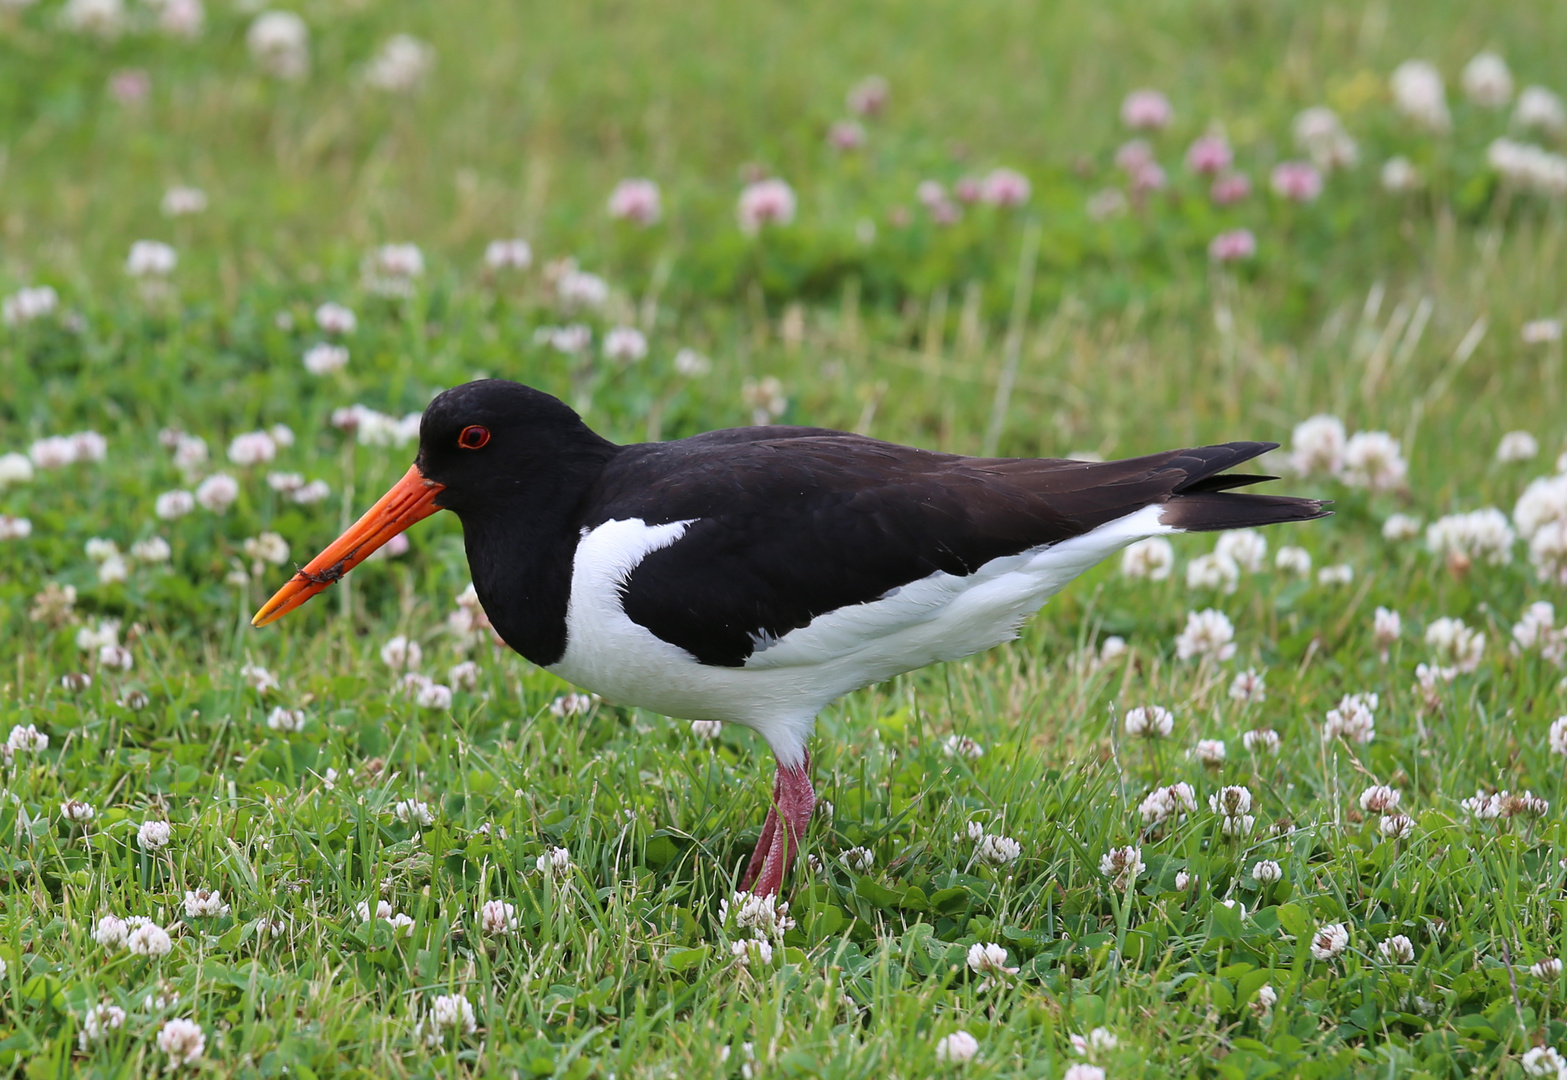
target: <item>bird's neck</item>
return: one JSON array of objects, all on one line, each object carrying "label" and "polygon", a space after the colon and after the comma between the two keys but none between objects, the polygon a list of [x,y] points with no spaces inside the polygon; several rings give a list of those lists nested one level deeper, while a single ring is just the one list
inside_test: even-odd
[{"label": "bird's neck", "polygon": [[514,650],[539,666],[550,666],[563,656],[566,644],[566,621],[574,559],[588,497],[608,457],[595,457],[530,480],[526,491],[482,509],[461,513],[466,553],[478,599],[496,632]]}]

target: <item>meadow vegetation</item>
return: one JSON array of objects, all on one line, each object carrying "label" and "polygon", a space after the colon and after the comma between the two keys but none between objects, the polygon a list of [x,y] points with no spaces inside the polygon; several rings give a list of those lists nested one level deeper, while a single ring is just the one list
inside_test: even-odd
[{"label": "meadow vegetation", "polygon": [[[1547,2],[780,5],[305,2],[285,14],[227,0],[0,0],[0,1067],[25,1075],[741,1077],[1567,1076],[1567,830],[1567,449],[1562,322],[1567,313],[1567,7]],[[772,757],[745,728],[678,722],[582,694],[494,643],[471,590],[457,521],[439,514],[282,624],[252,630],[257,605],[409,467],[420,410],[439,389],[479,376],[511,377],[560,395],[615,440],[667,439],[749,422],[823,425],[954,452],[1110,458],[1227,439],[1275,439],[1276,491],[1335,499],[1335,517],[1286,529],[1143,544],[1072,585],[1008,646],[850,695],[819,718],[813,776],[827,806],[777,907],[732,893],[767,806]]]}]

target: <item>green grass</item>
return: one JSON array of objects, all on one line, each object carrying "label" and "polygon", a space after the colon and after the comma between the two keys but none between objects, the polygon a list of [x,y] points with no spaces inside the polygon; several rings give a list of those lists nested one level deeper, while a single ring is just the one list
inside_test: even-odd
[{"label": "green grass", "polygon": [[[60,293],[60,315],[0,330],[0,454],[85,428],[108,437],[109,456],[0,489],[0,513],[29,518],[31,537],[0,541],[0,731],[34,724],[50,743],[5,765],[0,810],[0,1066],[28,1076],[147,1076],[166,1064],[155,1037],[172,1017],[202,1026],[210,1075],[692,1077],[762,1076],[1061,1077],[1078,1058],[1068,1038],[1103,1025],[1120,1043],[1095,1057],[1111,1076],[1520,1076],[1526,1049],[1567,1043],[1563,980],[1529,972],[1564,943],[1564,772],[1546,731],[1567,708],[1560,665],[1507,647],[1527,603],[1567,600],[1525,557],[1457,573],[1418,544],[1382,540],[1385,518],[1512,505],[1567,444],[1560,348],[1521,342],[1524,322],[1565,314],[1564,202],[1509,192],[1483,163],[1508,118],[1463,101],[1457,72],[1482,44],[1558,92],[1567,9],[1550,3],[1021,5],[310,5],[313,75],[290,86],[257,75],[243,45],[249,17],[214,3],[195,43],[139,32],[101,43],[60,28],[53,1],[0,18],[0,295],[46,283]],[[1333,519],[1269,532],[1268,562],[1230,594],[1186,587],[1184,567],[1213,541],[1184,537],[1169,581],[1133,581],[1108,564],[1071,586],[1009,646],[851,694],[819,718],[813,779],[835,812],[818,816],[786,893],[794,920],[769,965],[736,965],[719,911],[760,829],[773,768],[765,743],[737,726],[706,742],[681,723],[605,701],[574,717],[550,709],[571,688],[510,653],[447,631],[468,575],[456,522],[441,514],[413,529],[409,554],[364,565],[334,592],[263,632],[247,622],[286,570],[249,566],[244,540],[276,531],[302,563],[406,470],[413,447],[360,446],[329,423],[355,401],[399,416],[479,373],[520,379],[572,400],[612,439],[670,438],[750,421],[745,383],[775,377],[789,400],[782,418],[964,453],[1128,455],[1205,441],[1276,438],[1317,411],[1400,437],[1411,468],[1406,489],[1377,495],[1317,477],[1272,486],[1337,500]],[[542,264],[568,255],[612,283],[593,330],[639,324],[651,346],[639,365],[560,357],[534,331],[559,322]],[[1120,97],[1141,84],[1169,93],[1178,119],[1154,144],[1172,185],[1142,213],[1095,221],[1087,199],[1114,184]],[[1344,117],[1363,159],[1305,207],[1265,193],[1297,110],[1326,101]],[[1021,169],[1035,189],[1023,211],[973,210],[952,230],[928,224],[913,188],[1000,165]],[[1238,207],[1214,209],[1179,157],[1211,121],[1222,121],[1258,191]],[[1412,55],[1432,59],[1448,78],[1453,134],[1416,133],[1390,106],[1385,75]],[[419,640],[428,676],[473,659],[480,677],[445,713],[419,709],[378,655],[398,633]],[[1425,626],[1445,615],[1485,631],[1484,659],[1426,701],[1415,689]],[[355,75],[385,37],[402,30],[432,42],[438,64],[419,94],[388,98]],[[799,192],[798,222],[748,241],[733,219],[745,164],[767,166]],[[848,86],[872,71],[890,79],[893,103],[856,156],[825,148]],[[359,262],[378,242],[417,241],[429,268],[410,298],[368,295]],[[300,365],[325,299],[358,312],[346,370],[317,379]],[[1227,662],[1181,663],[1173,643],[1188,614],[1214,606],[1234,621],[1238,654]],[[220,470],[240,480],[233,507],[160,522],[153,499]],[[656,177],[666,220],[646,232],[607,220],[603,202],[618,178]],[[173,558],[105,585],[84,544],[166,538]],[[174,936],[162,959],[97,944],[92,928],[105,915],[150,917]],[[1326,712],[1352,691],[1382,695],[1370,744],[1321,739]],[[1551,800],[1542,819],[1473,823],[1459,800],[1503,787]],[[121,268],[132,240],[170,241],[181,260],[165,289],[141,289]],[[415,1028],[441,993],[470,999],[478,1031],[427,1048]],[[282,423],[297,435],[272,466],[237,467],[223,457],[234,434]],[[1199,809],[1162,831],[1144,831],[1137,807],[1149,789],[1190,782]],[[1398,787],[1413,835],[1387,842],[1357,800],[1374,781]],[[1206,800],[1227,783],[1250,787],[1257,829],[1226,839]],[[1283,544],[1355,571],[1341,587],[1271,569]],[[114,618],[135,666],[119,672],[76,644],[78,632]],[[480,265],[486,241],[515,234],[534,243],[535,269],[495,275]],[[1242,225],[1257,232],[1259,257],[1231,269],[1209,265],[1208,239]],[[165,426],[204,437],[212,459],[187,478],[158,441]],[[1175,711],[1171,739],[1129,740],[1120,719],[1145,702]],[[972,821],[1019,842],[1017,862],[989,868],[962,835]],[[1103,854],[1139,843],[1147,871],[1123,892],[1099,874]],[[330,499],[298,506],[267,486],[271,468],[327,482]],[[99,1001],[126,1009],[125,1027],[82,1050],[82,1016]],[[1421,166],[1424,192],[1386,194],[1376,173],[1396,153]],[[205,214],[165,220],[158,200],[177,181],[209,193]],[[104,88],[125,67],[151,73],[151,99],[127,108]],[[1016,971],[986,980],[964,964],[974,944],[999,943]],[[1496,464],[1496,440],[1517,428],[1540,438],[1535,462]],[[1384,662],[1371,633],[1376,606],[1401,611],[1405,631]],[[29,615],[47,584],[76,589],[75,610],[53,622]],[[968,1066],[937,1065],[937,1040],[963,1029],[980,1043]],[[477,915],[487,899],[515,905],[516,932],[487,937]],[[1315,960],[1311,936],[1329,922],[1350,928],[1347,952]],[[1232,701],[1230,678],[1249,667],[1266,672],[1266,701]],[[187,918],[184,895],[217,889],[229,914]],[[381,899],[413,920],[407,934],[355,912]],[[1266,726],[1282,736],[1278,756],[1243,751],[1242,733]],[[144,852],[136,829],[155,818],[173,825],[168,847]],[[710,374],[682,377],[672,362],[682,346],[712,357]],[[1204,737],[1226,740],[1226,763],[1207,768],[1187,754]],[[1395,933],[1414,942],[1413,962],[1392,963],[1376,947]],[[301,733],[268,729],[276,706],[305,710]],[[433,825],[399,822],[394,803],[427,802]],[[943,752],[954,733],[985,748],[972,762]],[[262,664],[281,685],[258,694],[241,673]],[[535,860],[559,845],[572,866],[546,875]],[[97,809],[85,827],[63,819],[68,798]],[[1130,643],[1125,658],[1097,661],[1108,635]],[[838,858],[855,846],[875,856],[863,873]],[[1263,858],[1283,868],[1270,886],[1251,876]]]}]

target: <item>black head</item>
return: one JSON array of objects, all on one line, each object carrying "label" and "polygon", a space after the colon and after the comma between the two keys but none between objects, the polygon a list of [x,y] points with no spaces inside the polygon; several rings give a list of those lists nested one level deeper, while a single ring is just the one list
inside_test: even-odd
[{"label": "black head", "polygon": [[593,432],[570,407],[553,396],[516,382],[489,378],[460,385],[439,394],[423,413],[416,467],[425,479],[444,486],[435,503],[466,518],[528,506],[543,510],[539,502],[591,482],[616,447]]}]

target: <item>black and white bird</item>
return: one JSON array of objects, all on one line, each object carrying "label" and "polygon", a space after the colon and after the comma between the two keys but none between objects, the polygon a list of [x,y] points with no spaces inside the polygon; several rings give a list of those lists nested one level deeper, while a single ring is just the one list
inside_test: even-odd
[{"label": "black and white bird", "polygon": [[1318,518],[1328,513],[1318,500],[1240,493],[1231,489],[1274,478],[1223,472],[1275,447],[1271,442],[1237,442],[1107,462],[967,457],[907,447],[843,432],[808,427],[764,426],[716,431],[672,442],[620,446],[598,436],[562,401],[519,383],[485,379],[446,390],[423,413],[418,454],[410,471],[349,530],[295,575],[254,617],[257,627],[272,622],[333,583],[393,536],[441,508],[459,516],[476,593],[495,631],[518,653],[564,679],[615,702],[682,718],[739,722],[760,732],[778,759],[774,799],[741,886],[762,895],[777,893],[815,806],[807,747],[817,713],[840,695],[913,669],[985,650],[1014,637],[1023,622],[1072,579],[1134,541],[1162,534],[1242,528]]}]

